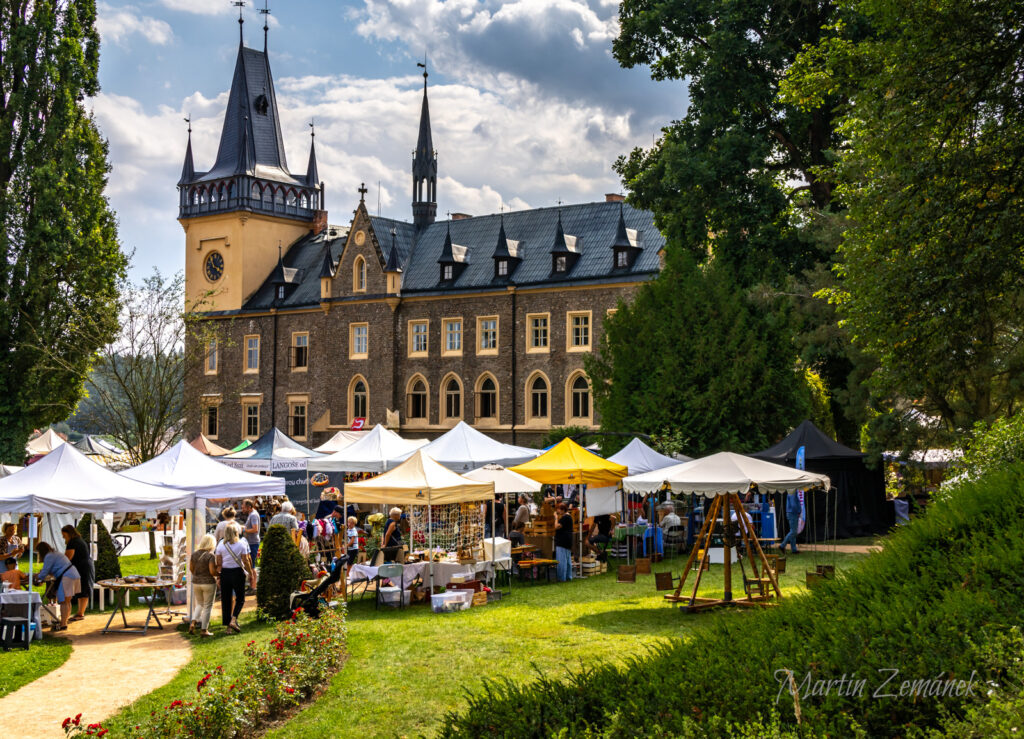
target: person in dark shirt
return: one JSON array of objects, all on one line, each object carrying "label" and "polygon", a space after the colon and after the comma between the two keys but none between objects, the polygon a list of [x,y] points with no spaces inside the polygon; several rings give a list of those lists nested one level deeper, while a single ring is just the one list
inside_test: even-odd
[{"label": "person in dark shirt", "polygon": [[604,514],[594,517],[594,523],[588,543],[591,552],[600,556],[604,557],[603,549],[597,545],[610,543],[613,524],[611,515],[607,514]]},{"label": "person in dark shirt", "polygon": [[519,523],[514,525],[513,529],[509,535],[509,539],[513,547],[520,547],[525,545],[525,533],[524,535],[525,524]]},{"label": "person in dark shirt", "polygon": [[66,543],[66,550],[65,555],[79,573],[81,578],[80,590],[77,599],[78,609],[77,614],[68,620],[77,621],[84,619],[92,587],[93,573],[93,567],[88,545],[80,535],[76,528],[71,525],[66,525],[60,530]]},{"label": "person in dark shirt", "polygon": [[554,538],[555,552],[555,558],[557,562],[556,573],[558,581],[562,582],[572,580],[572,560],[571,556],[573,532],[573,525],[572,518],[568,513],[568,507],[563,501],[556,505],[556,521]]}]

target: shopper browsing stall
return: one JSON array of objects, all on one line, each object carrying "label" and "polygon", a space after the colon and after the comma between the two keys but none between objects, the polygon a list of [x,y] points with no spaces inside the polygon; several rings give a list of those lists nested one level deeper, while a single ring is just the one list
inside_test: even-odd
[{"label": "shopper browsing stall", "polygon": [[189,633],[194,633],[198,626],[201,630],[201,636],[206,637],[212,636],[209,628],[216,592],[217,558],[214,552],[217,545],[215,538],[207,533],[200,540],[190,559],[189,570],[193,586],[194,600]]},{"label": "shopper browsing stall", "polygon": [[92,588],[93,578],[93,565],[88,545],[73,525],[66,525],[60,530],[65,542],[65,555],[71,562],[80,575],[80,590],[77,597],[78,607],[77,614],[69,619],[73,621],[83,620]]},{"label": "shopper browsing stall", "polygon": [[47,542],[41,542],[36,549],[43,562],[43,567],[35,578],[35,584],[42,584],[47,577],[52,577],[55,587],[55,598],[60,604],[60,624],[54,630],[66,630],[70,615],[72,599],[80,592],[81,578],[71,561],[63,554],[54,550]]},{"label": "shopper browsing stall", "polygon": [[572,518],[568,513],[568,505],[564,502],[559,502],[556,507],[557,515],[554,534],[555,556],[557,563],[556,574],[559,582],[572,580],[572,561],[571,554],[573,539],[573,525]]},{"label": "shopper browsing stall", "polygon": [[256,574],[253,570],[247,542],[240,537],[241,528],[236,524],[225,527],[224,538],[216,549],[217,567],[220,575],[221,585],[222,621],[229,632],[242,633],[236,620],[244,607],[246,575],[250,577],[253,588],[256,584]]},{"label": "shopper browsing stall", "polygon": [[22,540],[16,534],[16,527],[14,523],[7,523],[3,525],[3,534],[0,538],[0,555],[13,557],[17,558],[22,556],[25,550]]}]

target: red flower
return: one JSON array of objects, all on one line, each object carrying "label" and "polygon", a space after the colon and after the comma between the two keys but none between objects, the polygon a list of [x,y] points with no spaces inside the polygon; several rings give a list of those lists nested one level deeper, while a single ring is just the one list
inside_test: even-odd
[{"label": "red flower", "polygon": [[103,728],[97,733],[97,737],[102,737],[106,734],[108,733],[108,729]]},{"label": "red flower", "polygon": [[287,687],[284,689],[287,694],[294,694],[295,690],[293,689],[295,688]]},{"label": "red flower", "polygon": [[80,712],[79,714],[77,714],[73,721],[74,725],[78,726],[80,724],[80,720],[82,715]]},{"label": "red flower", "polygon": [[62,728],[66,730],[72,720],[70,717],[66,717],[68,718],[65,718],[62,724]]}]

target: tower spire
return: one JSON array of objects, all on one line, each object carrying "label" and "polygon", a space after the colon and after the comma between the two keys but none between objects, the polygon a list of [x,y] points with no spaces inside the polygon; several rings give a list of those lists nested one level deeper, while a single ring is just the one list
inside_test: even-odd
[{"label": "tower spire", "polygon": [[238,24],[239,22],[239,36],[240,46],[244,45],[243,25],[244,27],[243,9],[245,4],[245,0],[233,0],[232,5],[238,7],[239,13]]},{"label": "tower spire", "polygon": [[315,126],[313,120],[309,124],[311,131],[311,144],[306,176],[306,184],[311,187],[316,187],[319,183],[318,169],[317,164],[315,148]]},{"label": "tower spire", "polygon": [[417,145],[414,154],[412,170],[413,178],[413,210],[414,222],[418,229],[435,222],[436,217],[437,201],[436,190],[437,168],[437,158],[432,144],[427,87],[428,75],[426,55],[423,62],[416,65],[423,69],[424,86]]},{"label": "tower spire", "polygon": [[181,176],[178,184],[180,185],[192,182],[195,178],[195,173],[191,141],[191,137],[192,129],[190,115],[184,119],[188,126],[188,135],[187,146]]},{"label": "tower spire", "polygon": [[271,11],[268,6],[268,0],[264,0],[264,8],[258,10],[264,17],[264,23],[263,27],[264,33],[264,53],[266,53],[268,48],[268,44],[269,16]]}]

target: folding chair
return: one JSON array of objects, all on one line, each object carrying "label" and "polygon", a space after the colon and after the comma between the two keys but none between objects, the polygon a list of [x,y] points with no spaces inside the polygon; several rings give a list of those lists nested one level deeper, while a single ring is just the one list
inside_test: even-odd
[{"label": "folding chair", "polygon": [[115,555],[118,556],[130,545],[132,540],[130,536],[126,534],[116,534],[111,537],[114,548]]},{"label": "folding chair", "polygon": [[[389,602],[383,597],[386,595],[396,597],[400,609],[404,608],[404,566],[396,564],[385,564],[378,568],[377,576],[378,580],[376,592],[375,609],[379,609],[379,605],[383,602]],[[389,586],[382,586],[381,582],[386,579],[392,582],[398,581],[401,584],[397,587],[393,584]]]}]

